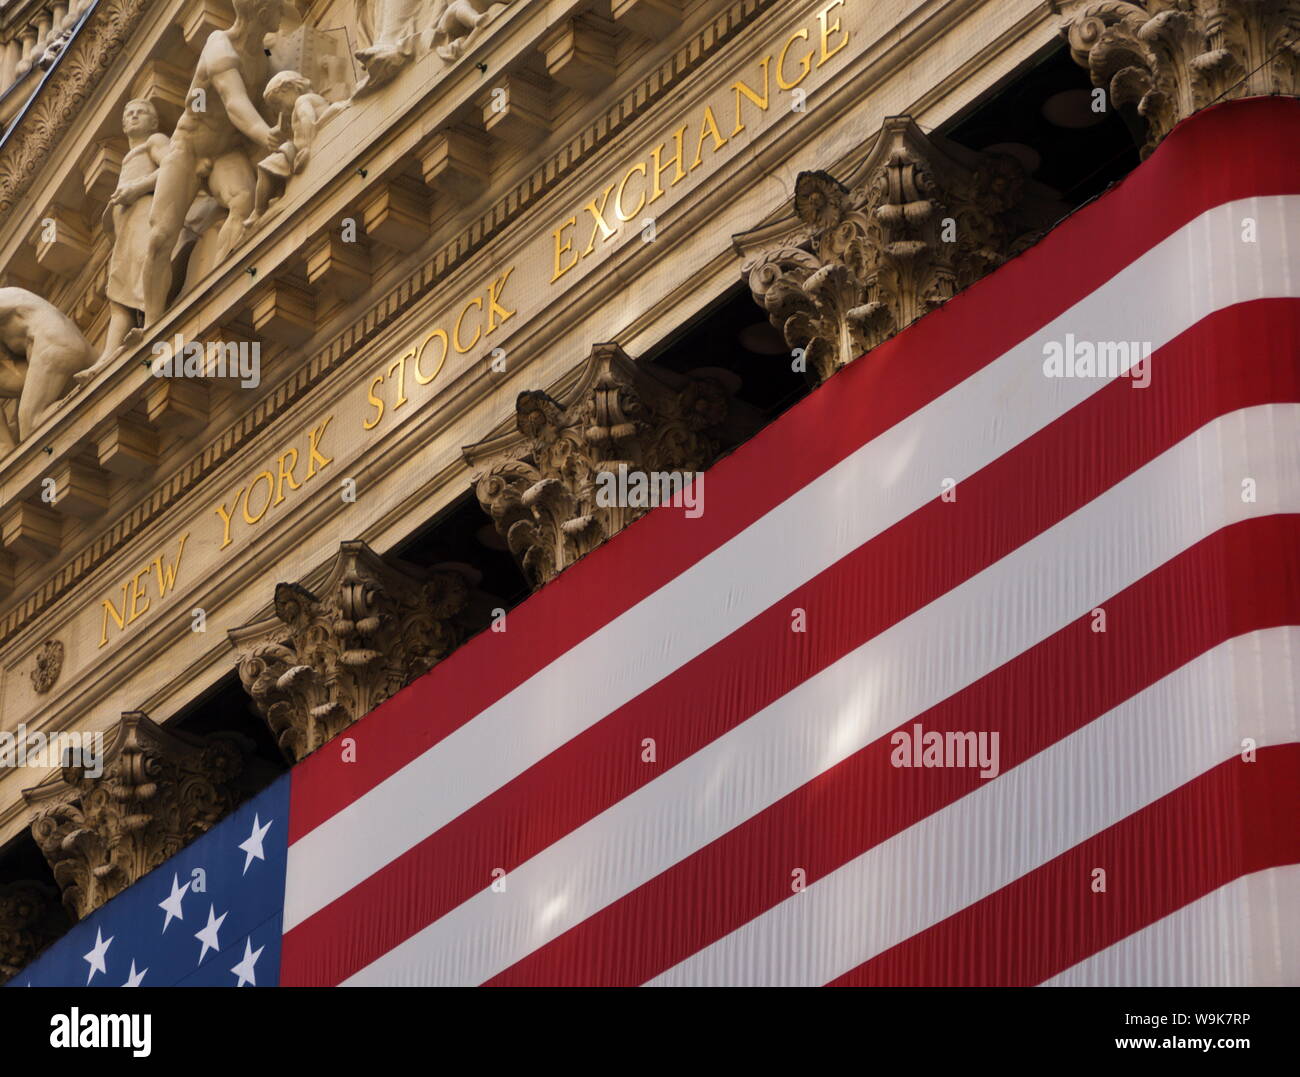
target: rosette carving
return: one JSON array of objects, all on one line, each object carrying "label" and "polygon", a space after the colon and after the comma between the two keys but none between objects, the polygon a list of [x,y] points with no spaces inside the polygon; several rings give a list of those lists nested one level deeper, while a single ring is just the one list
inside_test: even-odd
[{"label": "rosette carving", "polygon": [[273,617],[231,631],[240,679],[289,761],[301,759],[435,665],[462,641],[468,627],[472,582],[464,572],[450,567],[428,571],[377,555],[362,542],[344,542],[319,594],[291,582],[276,586]]},{"label": "rosette carving", "polygon": [[649,505],[600,504],[596,493],[601,476],[619,472],[676,473],[703,471],[723,449],[735,443],[757,423],[732,398],[736,385],[725,371],[699,370],[688,376],[649,365],[638,365],[613,343],[594,347],[574,386],[562,394],[567,404],[542,391],[523,392],[516,401],[515,430],[466,449],[470,464],[488,463],[475,482],[475,493],[533,587],[542,586],[569,565],[649,510]]},{"label": "rosette carving", "polygon": [[1075,61],[1088,70],[1093,84],[1106,89],[1113,104],[1134,109],[1147,123],[1147,135],[1141,151],[1145,158],[1178,122],[1217,100],[1266,94],[1295,94],[1300,92],[1300,0],[1085,0],[1064,5],[1068,20],[1061,26]]},{"label": "rosette carving", "polygon": [[66,909],[74,919],[82,918],[152,870],[203,833],[256,789],[260,779],[270,775],[249,760],[253,744],[239,734],[223,733],[200,737],[169,731],[139,712],[128,712],[109,736],[102,757],[63,767],[60,774],[23,794],[31,811],[31,834],[51,867]]},{"label": "rosette carving", "polygon": [[740,251],[751,255],[742,270],[753,294],[792,349],[802,349],[805,365],[820,381],[941,304],[1037,238],[1034,228],[1053,218],[1026,206],[1027,176],[1011,157],[974,153],[927,137],[907,116],[887,119],[868,159],[847,186],[824,172],[801,172],[795,185],[794,218],[735,238]]}]

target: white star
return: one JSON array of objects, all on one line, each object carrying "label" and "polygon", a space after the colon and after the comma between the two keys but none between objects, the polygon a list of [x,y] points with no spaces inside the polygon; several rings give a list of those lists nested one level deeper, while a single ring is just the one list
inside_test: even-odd
[{"label": "white star", "polygon": [[139,987],[144,976],[148,970],[147,968],[141,970],[137,974],[134,960],[132,960],[130,972],[126,983],[121,986],[126,987]]},{"label": "white star", "polygon": [[237,987],[244,987],[246,983],[256,987],[254,971],[255,965],[265,947],[260,947],[256,952],[251,950],[251,936],[246,942],[245,955],[241,962],[231,969],[231,972],[237,975],[238,979]]},{"label": "white star", "polygon": [[114,939],[103,940],[101,932],[97,927],[95,946],[93,950],[82,958],[90,964],[90,970],[87,980],[87,986],[96,972],[106,974],[105,954]]},{"label": "white star", "polygon": [[172,918],[183,920],[181,904],[183,898],[192,883],[188,882],[182,887],[178,886],[178,877],[174,873],[171,894],[162,902],[158,906],[166,911],[166,917],[162,930],[164,933]]},{"label": "white star", "polygon": [[201,965],[209,949],[220,950],[217,932],[228,913],[223,913],[219,918],[215,916],[215,907],[210,905],[210,911],[207,925],[194,935],[204,944],[198,961]]},{"label": "white star", "polygon": [[254,859],[265,860],[263,848],[263,841],[274,820],[270,820],[265,826],[259,826],[259,816],[255,813],[252,833],[238,848],[246,852],[246,858],[243,871],[245,874]]}]

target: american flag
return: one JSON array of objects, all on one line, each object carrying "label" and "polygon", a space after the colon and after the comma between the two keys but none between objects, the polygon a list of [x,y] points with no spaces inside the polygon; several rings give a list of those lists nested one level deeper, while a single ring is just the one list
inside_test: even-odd
[{"label": "american flag", "polygon": [[290,775],[283,776],[151,873],[81,921],[5,986],[65,987],[272,986],[278,982],[289,804]]},{"label": "american flag", "polygon": [[[1300,707],[1300,159],[1300,103],[1281,98],[1234,102],[1196,114],[1120,185],[1063,222],[1035,247],[840,373],[708,472],[703,516],[657,508],[508,614],[505,633],[483,633],[293,770],[286,832],[282,806],[254,809],[287,844],[279,981],[286,985],[801,985],[1268,984],[1300,981],[1300,940],[1285,913],[1300,900]],[[1066,341],[1150,343],[1150,377],[1046,377],[1043,356]],[[953,765],[952,746],[996,746],[996,766]],[[250,806],[205,837],[244,835]],[[222,939],[222,972],[244,953],[234,931]],[[186,905],[185,930],[201,928],[207,899]],[[156,891],[175,874],[170,867],[145,880]]]}]

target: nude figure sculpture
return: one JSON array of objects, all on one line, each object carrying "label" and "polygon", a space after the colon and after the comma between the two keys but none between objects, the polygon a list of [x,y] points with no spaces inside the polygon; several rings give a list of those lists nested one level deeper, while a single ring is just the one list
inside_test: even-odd
[{"label": "nude figure sculpture", "polygon": [[310,159],[312,147],[318,131],[328,120],[350,106],[350,102],[331,103],[321,95],[314,92],[310,81],[298,72],[287,70],[276,74],[265,87],[264,102],[280,117],[273,132],[282,137],[288,136],[278,147],[276,152],[259,161],[254,213],[244,224],[251,229],[268,211],[268,206],[282,197],[289,178],[302,172]]},{"label": "nude figure sculpture", "polygon": [[254,203],[256,180],[249,149],[275,153],[280,140],[257,109],[269,67],[263,39],[280,25],[283,0],[234,0],[235,20],[229,30],[212,32],[202,49],[183,112],[158,171],[150,219],[144,279],[145,324],[153,324],[162,316],[172,283],[171,255],[201,183],[206,178],[208,191],[228,212],[220,233],[215,257],[220,262],[243,240]]},{"label": "nude figure sculpture", "polygon": [[0,449],[11,449],[35,429],[49,410],[71,386],[74,375],[92,365],[96,358],[95,350],[70,319],[46,300],[25,289],[6,287],[0,289],[0,399],[17,399],[17,432],[12,429],[7,419],[0,421]]}]

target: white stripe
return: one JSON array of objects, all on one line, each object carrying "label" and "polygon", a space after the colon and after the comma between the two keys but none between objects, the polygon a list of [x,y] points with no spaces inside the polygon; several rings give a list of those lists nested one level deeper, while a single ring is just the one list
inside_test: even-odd
[{"label": "white stripe", "polygon": [[[1275,452],[1275,438],[1300,438],[1300,405],[1270,405],[1232,414],[1209,424],[1031,542],[869,641],[731,731],[544,850],[509,875],[507,896],[485,890],[356,974],[354,983],[475,983],[483,981],[747,819],[893,728],[990,672],[1229,522],[1282,511],[1300,511],[1300,461]],[[1242,503],[1235,476],[1255,475],[1262,500]],[[1015,611],[990,633],[988,610]]]},{"label": "white stripe", "polygon": [[[1171,236],[1048,326],[949,392],[864,446],[703,560],[610,623],[289,848],[284,929],[289,930],[543,758],[723,638],[846,554],[935,498],[945,477],[963,480],[1102,388],[1102,379],[1049,379],[1042,376],[1043,343],[1070,334],[1092,340],[1150,340],[1156,349],[1213,311],[1262,296],[1300,295],[1300,287],[1288,277],[1287,250],[1300,249],[1300,196],[1245,200],[1213,209]],[[1259,244],[1241,244],[1238,224],[1243,213],[1257,217]]]},{"label": "white stripe", "polygon": [[[879,845],[651,981],[652,985],[821,985],[966,908],[1239,753],[1245,735],[1267,745],[1300,741],[1295,690],[1289,674],[1300,660],[1300,628],[1286,627],[1251,633],[1213,649],[1031,759]],[[1097,900],[1123,900],[1099,894]]]},{"label": "white stripe", "polygon": [[1251,874],[1228,884],[1105,949],[1046,981],[1042,986],[1261,987],[1300,985],[1300,932],[1294,931],[1293,914],[1300,906],[1300,865],[1288,865]]}]

